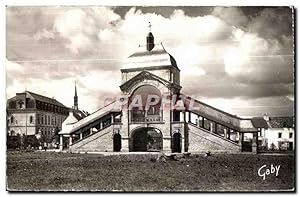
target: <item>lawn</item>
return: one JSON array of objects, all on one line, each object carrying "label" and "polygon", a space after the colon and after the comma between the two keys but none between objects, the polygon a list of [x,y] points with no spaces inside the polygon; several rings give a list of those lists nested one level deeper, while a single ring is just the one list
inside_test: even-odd
[{"label": "lawn", "polygon": [[[218,154],[206,157],[202,155],[192,155],[188,158],[182,158],[177,161],[172,160],[162,161],[155,161],[156,155],[119,155],[107,156],[92,154],[79,154],[44,152],[16,152],[7,152],[7,189],[11,191],[37,191],[62,191],[66,190],[95,191],[260,191],[283,190],[293,190],[295,177],[294,172],[294,155],[263,155],[241,154]],[[264,165],[270,166],[272,164],[281,165],[278,176],[271,174],[264,180],[258,176],[257,172],[260,167]]]}]

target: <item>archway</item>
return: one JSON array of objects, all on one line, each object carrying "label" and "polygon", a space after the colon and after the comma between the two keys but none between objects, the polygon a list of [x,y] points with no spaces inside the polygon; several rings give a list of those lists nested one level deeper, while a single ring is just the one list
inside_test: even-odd
[{"label": "archway", "polygon": [[121,135],[117,133],[118,134],[114,134],[113,139],[113,151],[116,152],[120,152],[121,148]]},{"label": "archway", "polygon": [[129,99],[130,99],[130,107],[131,113],[130,117],[131,117],[130,121],[133,122],[160,121],[160,116],[161,100],[162,96],[160,90],[155,87],[151,85],[142,85],[134,90]]},{"label": "archway", "polygon": [[144,128],[139,128],[134,131],[133,132],[130,139],[130,151],[137,152],[154,152],[161,151],[163,146],[163,137],[161,131],[155,128],[151,128],[143,127]]},{"label": "archway", "polygon": [[175,133],[174,135],[173,133],[172,144],[172,152],[175,152],[180,153],[181,151],[181,134],[179,133]]}]

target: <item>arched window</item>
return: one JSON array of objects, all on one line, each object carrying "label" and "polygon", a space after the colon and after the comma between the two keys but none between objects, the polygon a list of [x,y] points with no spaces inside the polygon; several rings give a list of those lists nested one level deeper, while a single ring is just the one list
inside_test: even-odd
[{"label": "arched window", "polygon": [[160,90],[155,87],[151,85],[144,85],[139,87],[134,91],[130,97],[130,103],[129,107],[131,111],[131,121],[136,122],[144,122],[145,120],[149,121],[153,120],[154,121],[158,119],[159,119],[161,103],[161,98],[162,98]]}]

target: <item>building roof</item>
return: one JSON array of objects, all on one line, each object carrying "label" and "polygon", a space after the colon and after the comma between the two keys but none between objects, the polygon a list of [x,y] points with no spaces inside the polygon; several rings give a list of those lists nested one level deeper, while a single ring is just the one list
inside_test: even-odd
[{"label": "building roof", "polygon": [[56,100],[57,99],[47,97],[42,95],[37,94],[29,91],[25,91],[25,93],[29,93],[33,98],[39,101],[51,104],[62,107],[67,107],[65,106],[61,103]]},{"label": "building roof", "polygon": [[267,129],[268,128],[268,124],[267,123],[263,118],[259,117],[255,117],[251,119],[251,121],[254,127],[257,128],[263,128]]},{"label": "building roof", "polygon": [[[122,91],[131,86],[135,83],[135,81],[139,80],[140,79],[153,79],[157,81],[158,81],[166,86],[168,86],[172,85],[172,83],[158,76],[153,74],[150,72],[147,71],[143,71],[138,74],[121,85],[120,88]],[[181,88],[181,86],[174,84],[177,88]]]},{"label": "building roof", "polygon": [[83,112],[84,111],[73,109],[73,116],[78,120],[80,120],[86,117],[88,115]]},{"label": "building roof", "polygon": [[270,117],[269,122],[270,127],[273,128],[294,128],[294,117]]},{"label": "building roof", "polygon": [[153,49],[149,51],[147,50],[146,45],[140,45],[135,53],[134,53],[127,58],[124,63],[122,67],[122,69],[138,68],[150,67],[171,66],[177,69],[178,69],[176,61],[173,56],[170,55],[165,49],[161,43],[157,44],[155,44]]}]

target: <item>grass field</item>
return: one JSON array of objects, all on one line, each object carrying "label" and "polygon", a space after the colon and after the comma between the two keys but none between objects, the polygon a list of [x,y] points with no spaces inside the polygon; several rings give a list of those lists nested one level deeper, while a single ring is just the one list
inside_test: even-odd
[{"label": "grass field", "polygon": [[[49,191],[47,190],[57,191],[70,190],[91,191],[95,190],[100,191],[187,191],[259,191],[282,190],[293,190],[294,186],[294,155],[262,155],[240,154],[233,155],[229,154],[219,154],[206,157],[199,155],[192,155],[188,158],[183,158],[178,161],[168,160],[165,162],[158,162],[150,158],[156,158],[156,155],[120,155],[108,156],[89,154],[77,154],[46,152],[7,152],[7,188],[11,191],[23,191],[30,190]],[[256,174],[261,165],[266,165],[270,166],[272,164],[281,165],[278,176],[271,174],[264,180]]]}]

